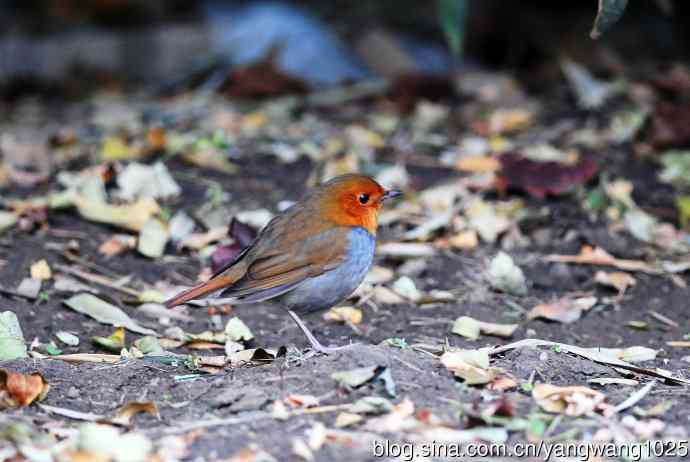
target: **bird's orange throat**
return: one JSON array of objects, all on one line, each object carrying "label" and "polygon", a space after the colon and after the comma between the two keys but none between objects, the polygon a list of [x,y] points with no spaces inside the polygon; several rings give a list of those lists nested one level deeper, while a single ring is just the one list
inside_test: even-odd
[{"label": "bird's orange throat", "polygon": [[339,226],[356,227],[362,227],[375,237],[377,233],[378,223],[378,217],[379,207],[374,206],[365,208],[359,207],[349,207],[347,203],[326,204],[322,209],[327,219],[334,224]]}]

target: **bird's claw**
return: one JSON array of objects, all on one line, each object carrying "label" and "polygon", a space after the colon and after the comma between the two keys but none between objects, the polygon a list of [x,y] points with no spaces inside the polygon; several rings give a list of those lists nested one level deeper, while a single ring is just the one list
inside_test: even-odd
[{"label": "bird's claw", "polygon": [[325,346],[319,343],[315,344],[312,344],[310,349],[307,350],[304,357],[306,359],[319,355],[331,355],[358,345],[358,343],[351,343],[347,345],[339,346]]}]

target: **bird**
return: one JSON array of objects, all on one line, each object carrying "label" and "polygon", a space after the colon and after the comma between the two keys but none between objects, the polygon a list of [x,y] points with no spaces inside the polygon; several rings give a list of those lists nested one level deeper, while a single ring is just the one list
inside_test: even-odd
[{"label": "bird", "polygon": [[207,281],[180,293],[165,302],[168,309],[188,302],[204,306],[221,303],[242,304],[270,300],[278,302],[287,312],[304,334],[315,354],[330,354],[342,348],[322,345],[299,316],[333,307],[347,299],[359,286],[371,268],[374,258],[379,214],[385,202],[402,194],[399,190],[387,190],[369,176],[351,173],[335,177],[311,190],[299,201],[272,219],[258,234],[254,241]]}]

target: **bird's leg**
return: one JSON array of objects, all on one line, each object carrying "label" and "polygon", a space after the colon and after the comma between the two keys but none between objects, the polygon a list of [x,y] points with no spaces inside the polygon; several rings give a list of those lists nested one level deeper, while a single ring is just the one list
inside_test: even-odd
[{"label": "bird's leg", "polygon": [[294,311],[290,310],[287,310],[289,314],[297,325],[302,331],[307,338],[311,345],[313,351],[317,353],[328,354],[332,354],[340,350],[351,347],[353,345],[348,345],[337,347],[329,347],[323,346]]}]

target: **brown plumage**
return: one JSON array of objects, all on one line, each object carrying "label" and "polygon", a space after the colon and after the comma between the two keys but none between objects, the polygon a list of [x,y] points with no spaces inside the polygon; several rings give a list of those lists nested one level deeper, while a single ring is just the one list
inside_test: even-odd
[{"label": "brown plumage", "polygon": [[[338,287],[331,278],[319,279],[320,276],[347,265],[354,265],[352,271],[363,278],[373,257],[378,213],[384,199],[397,195],[397,192],[387,192],[377,183],[369,177],[352,174],[336,178],[316,188],[302,200],[272,220],[259,234],[253,243],[235,259],[218,272],[208,281],[181,293],[166,302],[168,308],[224,290],[222,296],[237,302],[254,302],[275,298],[291,292],[287,295],[290,308],[299,311],[309,311],[328,306],[318,306],[329,301],[328,291],[338,295],[351,285],[350,281],[344,281],[347,287]],[[323,296],[306,291],[304,283],[324,280],[324,285],[314,287],[325,292]],[[301,286],[304,292],[304,303],[300,303],[300,293],[294,289]]]}]

